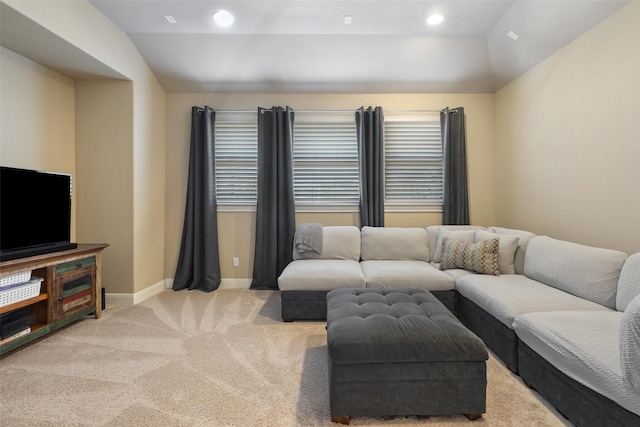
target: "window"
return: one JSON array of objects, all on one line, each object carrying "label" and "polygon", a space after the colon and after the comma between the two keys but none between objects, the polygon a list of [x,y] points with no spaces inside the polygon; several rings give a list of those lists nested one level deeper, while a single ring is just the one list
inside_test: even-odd
[{"label": "window", "polygon": [[385,117],[385,205],[392,210],[405,208],[425,210],[430,208],[441,209],[443,194],[443,168],[440,125],[439,118],[433,117],[392,117]]},{"label": "window", "polygon": [[295,199],[298,206],[311,205],[318,207],[324,205],[333,209],[340,205],[354,207],[358,206],[359,194],[359,178],[357,140],[354,113],[338,113],[321,116],[317,113],[296,113],[293,148],[294,156],[294,185]]},{"label": "window", "polygon": [[255,113],[248,115],[233,115],[217,114],[215,126],[216,150],[216,179],[217,201],[221,204],[232,204],[239,205],[256,203],[257,179],[257,125]]},{"label": "window", "polygon": [[[296,113],[294,124],[293,158],[295,199],[297,208],[302,209],[357,210],[359,195],[359,174],[357,140],[354,113],[302,113]],[[443,195],[443,172],[440,123],[438,117],[387,115],[385,119],[385,203],[386,211],[401,210],[441,210]],[[216,164],[217,200],[220,205],[240,205],[255,206],[257,185],[257,125],[255,113],[232,113],[218,112],[216,119]]]}]

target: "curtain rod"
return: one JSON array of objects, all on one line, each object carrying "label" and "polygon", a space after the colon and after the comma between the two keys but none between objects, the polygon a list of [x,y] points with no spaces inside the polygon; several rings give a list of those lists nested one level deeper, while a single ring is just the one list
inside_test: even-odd
[{"label": "curtain rod", "polygon": [[[355,112],[357,110],[297,110],[293,109],[294,113],[342,113]],[[384,110],[383,108],[383,112],[396,113],[439,113],[442,111],[440,110]],[[255,113],[258,109],[248,110],[218,110],[212,109],[218,113]]]}]

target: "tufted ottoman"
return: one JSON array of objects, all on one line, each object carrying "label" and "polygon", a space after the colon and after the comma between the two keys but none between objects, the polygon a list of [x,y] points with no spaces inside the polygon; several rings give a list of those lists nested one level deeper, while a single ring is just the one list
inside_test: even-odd
[{"label": "tufted ottoman", "polygon": [[486,362],[488,355],[483,341],[462,325],[448,309],[425,289],[383,289],[335,289],[327,294],[327,341],[329,356],[329,388],[331,421],[348,424],[352,416],[374,416],[463,414],[473,421],[486,411]]}]

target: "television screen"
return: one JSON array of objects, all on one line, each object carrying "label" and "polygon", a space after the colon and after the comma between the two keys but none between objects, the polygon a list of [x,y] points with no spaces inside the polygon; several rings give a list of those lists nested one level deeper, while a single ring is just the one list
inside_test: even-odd
[{"label": "television screen", "polygon": [[71,220],[71,198],[72,180],[71,175],[5,167],[0,167],[0,261],[73,248],[78,246],[70,243]]}]

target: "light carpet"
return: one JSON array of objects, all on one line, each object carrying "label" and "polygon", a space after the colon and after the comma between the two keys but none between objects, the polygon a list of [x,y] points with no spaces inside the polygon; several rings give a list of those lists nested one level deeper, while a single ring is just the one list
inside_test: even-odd
[{"label": "light carpet", "polygon": [[[338,426],[330,421],[328,401],[326,332],[324,322],[281,322],[279,292],[240,290],[220,290],[210,293],[168,290],[133,307],[107,307],[101,319],[84,319],[32,344],[4,356],[0,362],[0,426]],[[487,411],[480,420],[471,422],[461,415],[423,418],[401,417],[391,419],[353,418],[351,425],[392,426],[419,425],[456,426],[562,426],[571,425],[491,355],[488,364]]]}]

